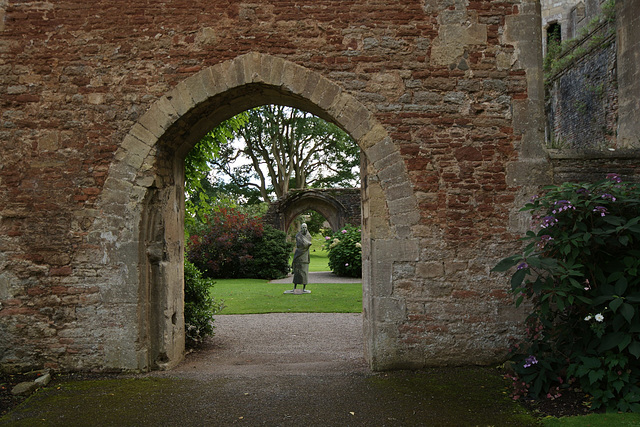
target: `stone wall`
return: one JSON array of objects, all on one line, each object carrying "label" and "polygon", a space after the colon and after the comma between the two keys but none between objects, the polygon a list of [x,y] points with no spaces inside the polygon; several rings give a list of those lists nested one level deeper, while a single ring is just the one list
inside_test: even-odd
[{"label": "stone wall", "polygon": [[[547,102],[547,116],[549,133],[547,137],[548,145],[553,148],[584,148],[615,149],[617,145],[616,135],[618,114],[618,90],[616,68],[616,53],[615,32],[611,30],[609,25],[605,24],[594,30],[591,34],[562,55],[556,60],[560,61],[568,57],[573,57],[566,67],[547,80],[548,97]],[[590,42],[598,37],[597,45],[591,47]]]},{"label": "stone wall", "polygon": [[182,277],[183,157],[209,129],[242,110],[266,103],[282,103],[311,112],[342,127],[353,137],[363,152],[363,324],[366,358],[374,369],[450,364],[493,363],[505,357],[510,337],[521,334],[522,314],[513,308],[506,278],[490,273],[491,267],[512,249],[525,224],[517,209],[549,176],[542,149],[543,113],[539,2],[527,0],[505,2],[430,0],[340,0],[233,2],[222,0],[58,0],[33,2],[0,2],[0,184],[0,363],[5,370],[46,366],[65,370],[169,368],[179,362],[184,351]]},{"label": "stone wall", "polygon": [[338,231],[347,224],[360,225],[362,221],[361,208],[361,188],[340,188],[338,189],[314,189],[292,190],[284,197],[270,204],[269,209],[262,219],[267,223],[278,229],[287,232],[295,219],[300,215],[311,210],[318,212],[327,220],[334,232]]},{"label": "stone wall", "polygon": [[617,50],[617,69],[619,101],[617,138],[619,147],[628,148],[640,148],[640,62],[639,58],[640,42],[640,3],[617,0],[616,6]]}]

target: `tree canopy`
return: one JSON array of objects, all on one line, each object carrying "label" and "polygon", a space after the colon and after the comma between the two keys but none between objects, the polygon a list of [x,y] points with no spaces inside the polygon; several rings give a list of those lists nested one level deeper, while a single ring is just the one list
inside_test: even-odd
[{"label": "tree canopy", "polygon": [[277,198],[286,195],[289,190],[313,187],[350,187],[359,184],[359,148],[347,134],[335,125],[306,112],[294,108],[277,105],[266,105],[246,111],[246,122],[233,132],[239,143],[222,145],[217,156],[210,161],[213,173],[235,187],[256,190],[265,202],[269,202],[272,194]]}]

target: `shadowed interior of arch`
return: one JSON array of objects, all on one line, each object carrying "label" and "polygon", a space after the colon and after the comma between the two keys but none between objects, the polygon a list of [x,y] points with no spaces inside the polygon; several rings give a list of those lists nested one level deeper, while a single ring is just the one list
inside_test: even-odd
[{"label": "shadowed interior of arch", "polygon": [[[331,126],[331,131],[340,134],[341,142],[350,144],[351,162],[341,162],[353,167],[351,179],[346,171],[339,171],[343,177],[341,181],[322,174],[314,177],[314,185],[353,182],[354,188],[305,188],[308,183],[280,170],[273,173],[273,164],[284,168],[282,159],[269,158],[268,154],[279,155],[283,153],[249,153],[259,141],[248,142],[245,138],[255,137],[246,128],[252,126],[254,130],[267,125],[254,122],[260,114],[267,115],[278,109],[285,112],[286,119],[291,120],[293,108],[269,105],[251,110],[252,118],[246,112],[239,114],[240,120],[235,122],[223,122],[220,126],[227,126],[227,131],[234,126],[233,135],[227,134],[229,142],[223,145],[209,163],[211,169],[197,186],[191,185],[192,193],[187,193],[186,236],[191,237],[201,232],[206,226],[206,215],[221,215],[229,208],[250,217],[261,213],[266,214],[264,222],[268,222],[267,204],[261,197],[278,184],[287,189],[287,193],[269,197],[276,202],[270,206],[285,206],[286,218],[280,229],[288,230],[296,219],[310,222],[313,211],[322,219],[315,233],[320,235],[313,250],[319,254],[325,252],[321,244],[324,235],[329,235],[349,223],[361,227],[360,167],[360,150],[356,144],[347,134],[317,117],[303,112],[299,120],[320,121],[323,127]],[[310,272],[309,283],[316,287],[314,296],[286,297],[281,289],[283,283],[291,283],[291,276],[269,278],[278,279],[268,283],[259,283],[239,277],[232,280],[216,279],[221,288],[223,283],[228,298],[244,295],[247,290],[263,292],[258,298],[255,309],[247,313],[280,312],[310,312],[353,311],[353,302],[360,305],[355,315],[362,310],[362,287],[360,279],[343,278],[330,274],[324,253],[326,269],[322,274],[316,271]],[[286,143],[310,144],[313,151],[321,151],[314,157],[319,161],[339,163],[332,156],[348,155],[344,146],[326,151],[331,153],[323,155],[323,145],[331,144],[332,140],[318,144],[308,140],[300,142],[293,140]],[[264,182],[271,172],[271,180],[288,175],[290,180],[286,185]],[[264,308],[271,300],[286,298],[286,305],[275,308]],[[333,304],[331,299],[343,299],[352,295],[354,300],[346,310],[341,300]],[[228,338],[228,331],[224,331],[217,337],[206,339],[211,344]],[[357,331],[351,331],[350,336],[356,335],[362,347],[362,331],[360,325]],[[304,153],[306,147],[284,147],[292,152],[299,151]],[[305,305],[300,298],[314,298],[313,306]],[[254,170],[261,160],[272,165],[262,165],[263,171]],[[229,328],[227,317],[218,328]],[[240,161],[243,153],[249,158],[247,164]],[[211,131],[204,138],[214,138],[215,131]],[[197,143],[193,151],[202,150],[201,144]],[[234,176],[234,168],[245,174]],[[190,249],[188,238],[185,248],[188,255]],[[282,132],[296,133],[287,127]],[[309,135],[319,139],[323,135]],[[194,176],[187,171],[187,178]],[[330,341],[337,338],[326,336]],[[271,151],[275,143],[271,140]],[[299,169],[304,165],[293,165]],[[253,167],[253,173],[246,173]],[[185,304],[193,303],[186,299]],[[312,175],[307,171],[305,177]],[[208,192],[206,197],[199,196]],[[219,314],[225,314],[224,308]]]}]

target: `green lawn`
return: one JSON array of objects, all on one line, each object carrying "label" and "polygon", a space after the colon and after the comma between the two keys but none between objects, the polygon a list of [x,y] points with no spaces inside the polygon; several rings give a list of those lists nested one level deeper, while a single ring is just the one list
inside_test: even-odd
[{"label": "green lawn", "polygon": [[312,245],[310,249],[310,262],[309,271],[313,272],[324,271],[330,271],[328,264],[328,253],[323,249],[323,245],[325,240],[323,236],[319,234],[313,236],[312,241]]},{"label": "green lawn", "polygon": [[224,301],[225,307],[219,314],[250,314],[291,312],[296,313],[358,313],[362,311],[362,287],[360,283],[350,284],[310,284],[306,286],[312,293],[301,295],[284,294],[285,290],[292,289],[292,284],[271,284],[267,280],[251,279],[218,279],[210,293],[219,301]]},{"label": "green lawn", "polygon": [[632,413],[612,413],[608,414],[593,414],[582,416],[555,418],[550,417],[543,419],[543,425],[546,427],[559,427],[563,426],[576,427],[610,427],[614,426],[618,427],[633,426],[640,426],[640,414]]}]

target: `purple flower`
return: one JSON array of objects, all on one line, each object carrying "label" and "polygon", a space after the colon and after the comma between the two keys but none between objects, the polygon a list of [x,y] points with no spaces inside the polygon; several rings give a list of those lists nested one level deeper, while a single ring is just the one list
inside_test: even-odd
[{"label": "purple flower", "polygon": [[527,263],[525,262],[520,263],[517,267],[517,270],[521,270],[529,267]]},{"label": "purple flower", "polygon": [[526,368],[538,363],[538,362],[535,356],[531,355],[525,359],[523,367]]},{"label": "purple flower", "polygon": [[599,213],[601,217],[604,217],[608,212],[606,208],[602,206],[596,206],[593,210],[593,212]]},{"label": "purple flower", "polygon": [[541,228],[547,228],[552,226],[558,222],[558,221],[555,217],[551,216],[546,216],[541,219],[541,225],[540,223]]},{"label": "purple flower", "polygon": [[348,267],[349,265],[349,263],[345,263],[345,267]]},{"label": "purple flower", "polygon": [[535,194],[537,195],[533,195],[530,200],[531,204],[532,203],[539,198],[539,195]]},{"label": "purple flower", "polygon": [[330,238],[331,237],[327,236],[326,235],[325,240],[330,240]]},{"label": "purple flower", "polygon": [[614,173],[610,173],[606,175],[606,179],[607,179],[616,183],[620,183],[622,181],[620,176],[618,174]]},{"label": "purple flower", "polygon": [[542,249],[553,240],[555,239],[549,235],[542,235],[541,237],[540,235],[540,240],[537,245],[538,249]]},{"label": "purple flower", "polygon": [[575,206],[572,206],[571,202],[567,200],[559,200],[554,203],[554,210],[551,212],[554,214],[562,212],[566,210],[572,209],[575,210]]},{"label": "purple flower", "polygon": [[616,199],[613,195],[606,193],[601,196],[604,199],[608,199],[615,202],[616,200]]},{"label": "purple flower", "polygon": [[576,193],[580,195],[589,195],[590,191],[585,188],[581,188],[577,190],[576,189]]},{"label": "purple flower", "polygon": [[348,232],[346,231],[348,230],[344,229],[340,232],[344,234]]}]

